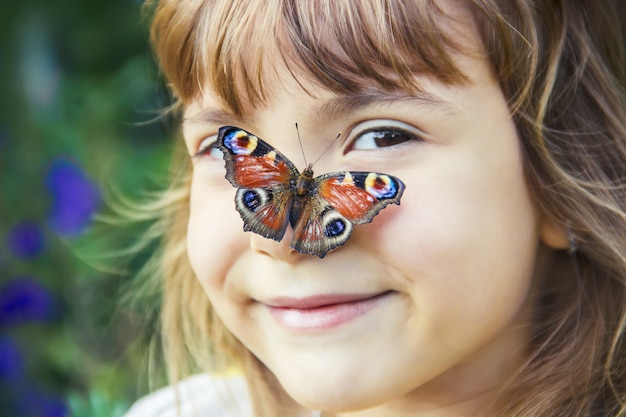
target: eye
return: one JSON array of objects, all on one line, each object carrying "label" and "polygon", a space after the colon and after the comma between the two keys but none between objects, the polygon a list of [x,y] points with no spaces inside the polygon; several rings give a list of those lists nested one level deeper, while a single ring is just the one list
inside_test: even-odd
[{"label": "eye", "polygon": [[370,150],[395,146],[410,141],[423,141],[423,138],[426,134],[408,124],[397,121],[389,120],[371,120],[359,124],[353,129],[351,150]]},{"label": "eye", "polygon": [[216,136],[211,136],[202,140],[194,157],[207,156],[216,159],[223,159],[223,152],[217,147]]}]

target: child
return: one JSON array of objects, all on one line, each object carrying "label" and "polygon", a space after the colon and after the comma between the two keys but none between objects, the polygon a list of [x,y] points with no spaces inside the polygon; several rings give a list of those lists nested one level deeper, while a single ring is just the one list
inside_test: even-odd
[{"label": "child", "polygon": [[[139,401],[127,416],[231,416],[234,403],[244,415],[265,416],[555,416],[626,416],[625,342],[622,334],[626,318],[626,86],[620,20],[610,1],[450,0],[281,0],[259,1],[159,0],[151,32],[156,54],[180,109],[186,157],[162,203],[163,250],[155,255],[162,293],[161,322],[165,356],[171,380],[184,382]],[[329,203],[342,183],[361,197]],[[306,166],[303,156],[314,161],[315,180],[300,174]],[[249,174],[247,167],[278,175],[280,182]],[[220,383],[232,387],[230,399],[212,389]],[[344,204],[356,212],[354,221],[335,205]]]}]

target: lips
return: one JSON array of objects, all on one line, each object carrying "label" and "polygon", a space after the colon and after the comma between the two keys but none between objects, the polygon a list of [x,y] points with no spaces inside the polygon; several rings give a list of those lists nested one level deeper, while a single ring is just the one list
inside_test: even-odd
[{"label": "lips", "polygon": [[393,293],[390,291],[372,294],[328,294],[302,298],[280,297],[272,299],[264,303],[275,320],[283,327],[291,331],[302,332],[329,330],[348,323],[366,314]]}]

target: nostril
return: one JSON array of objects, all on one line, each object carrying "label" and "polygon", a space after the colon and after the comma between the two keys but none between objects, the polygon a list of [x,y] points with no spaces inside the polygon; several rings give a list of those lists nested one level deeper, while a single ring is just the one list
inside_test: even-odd
[{"label": "nostril", "polygon": [[300,254],[289,245],[290,239],[286,234],[280,241],[276,241],[270,238],[266,238],[257,234],[251,234],[250,239],[250,247],[255,253],[266,256],[269,256],[276,259],[284,260],[288,260],[295,257]]}]

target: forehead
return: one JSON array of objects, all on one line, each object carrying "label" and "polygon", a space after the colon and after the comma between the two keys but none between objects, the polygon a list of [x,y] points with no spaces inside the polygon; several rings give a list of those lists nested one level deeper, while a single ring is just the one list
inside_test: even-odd
[{"label": "forehead", "polygon": [[244,106],[242,114],[238,115],[221,106],[215,95],[208,93],[195,100],[187,107],[183,120],[184,124],[199,123],[218,126],[241,122],[247,124],[255,124],[260,113],[271,107],[275,109],[280,107],[293,108],[306,112],[306,120],[322,123],[330,119],[339,118],[368,109],[382,109],[395,106],[408,104],[427,111],[435,110],[443,114],[452,115],[459,112],[457,105],[449,99],[449,91],[441,91],[440,86],[426,79],[422,79],[420,83],[422,90],[418,92],[407,92],[401,90],[390,92],[372,89],[365,92],[340,94],[333,93],[320,87],[316,87],[313,95],[306,92],[314,89],[310,84],[306,87],[304,81],[296,82],[289,73],[284,73],[285,79],[277,78],[273,83],[268,100],[262,104],[249,104]]},{"label": "forehead", "polygon": [[312,2],[308,1],[268,2],[269,7],[259,6],[260,1],[241,4],[237,0],[209,8],[210,2],[200,2],[206,9],[196,15],[207,19],[187,21],[185,25],[176,20],[180,27],[167,26],[163,33],[184,32],[186,43],[180,48],[180,33],[177,37],[178,45],[171,44],[169,50],[181,50],[181,56],[161,56],[162,63],[166,59],[171,68],[163,67],[174,90],[185,106],[205,95],[214,95],[222,108],[242,117],[248,106],[263,106],[269,99],[278,79],[285,83],[285,72],[301,88],[315,97],[320,88],[337,95],[366,95],[376,92],[395,93],[402,92],[423,93],[415,75],[431,77],[446,84],[460,84],[467,80],[454,55],[480,50],[473,21],[463,2],[452,0],[415,0],[411,1],[365,0],[357,2],[329,1]]}]

